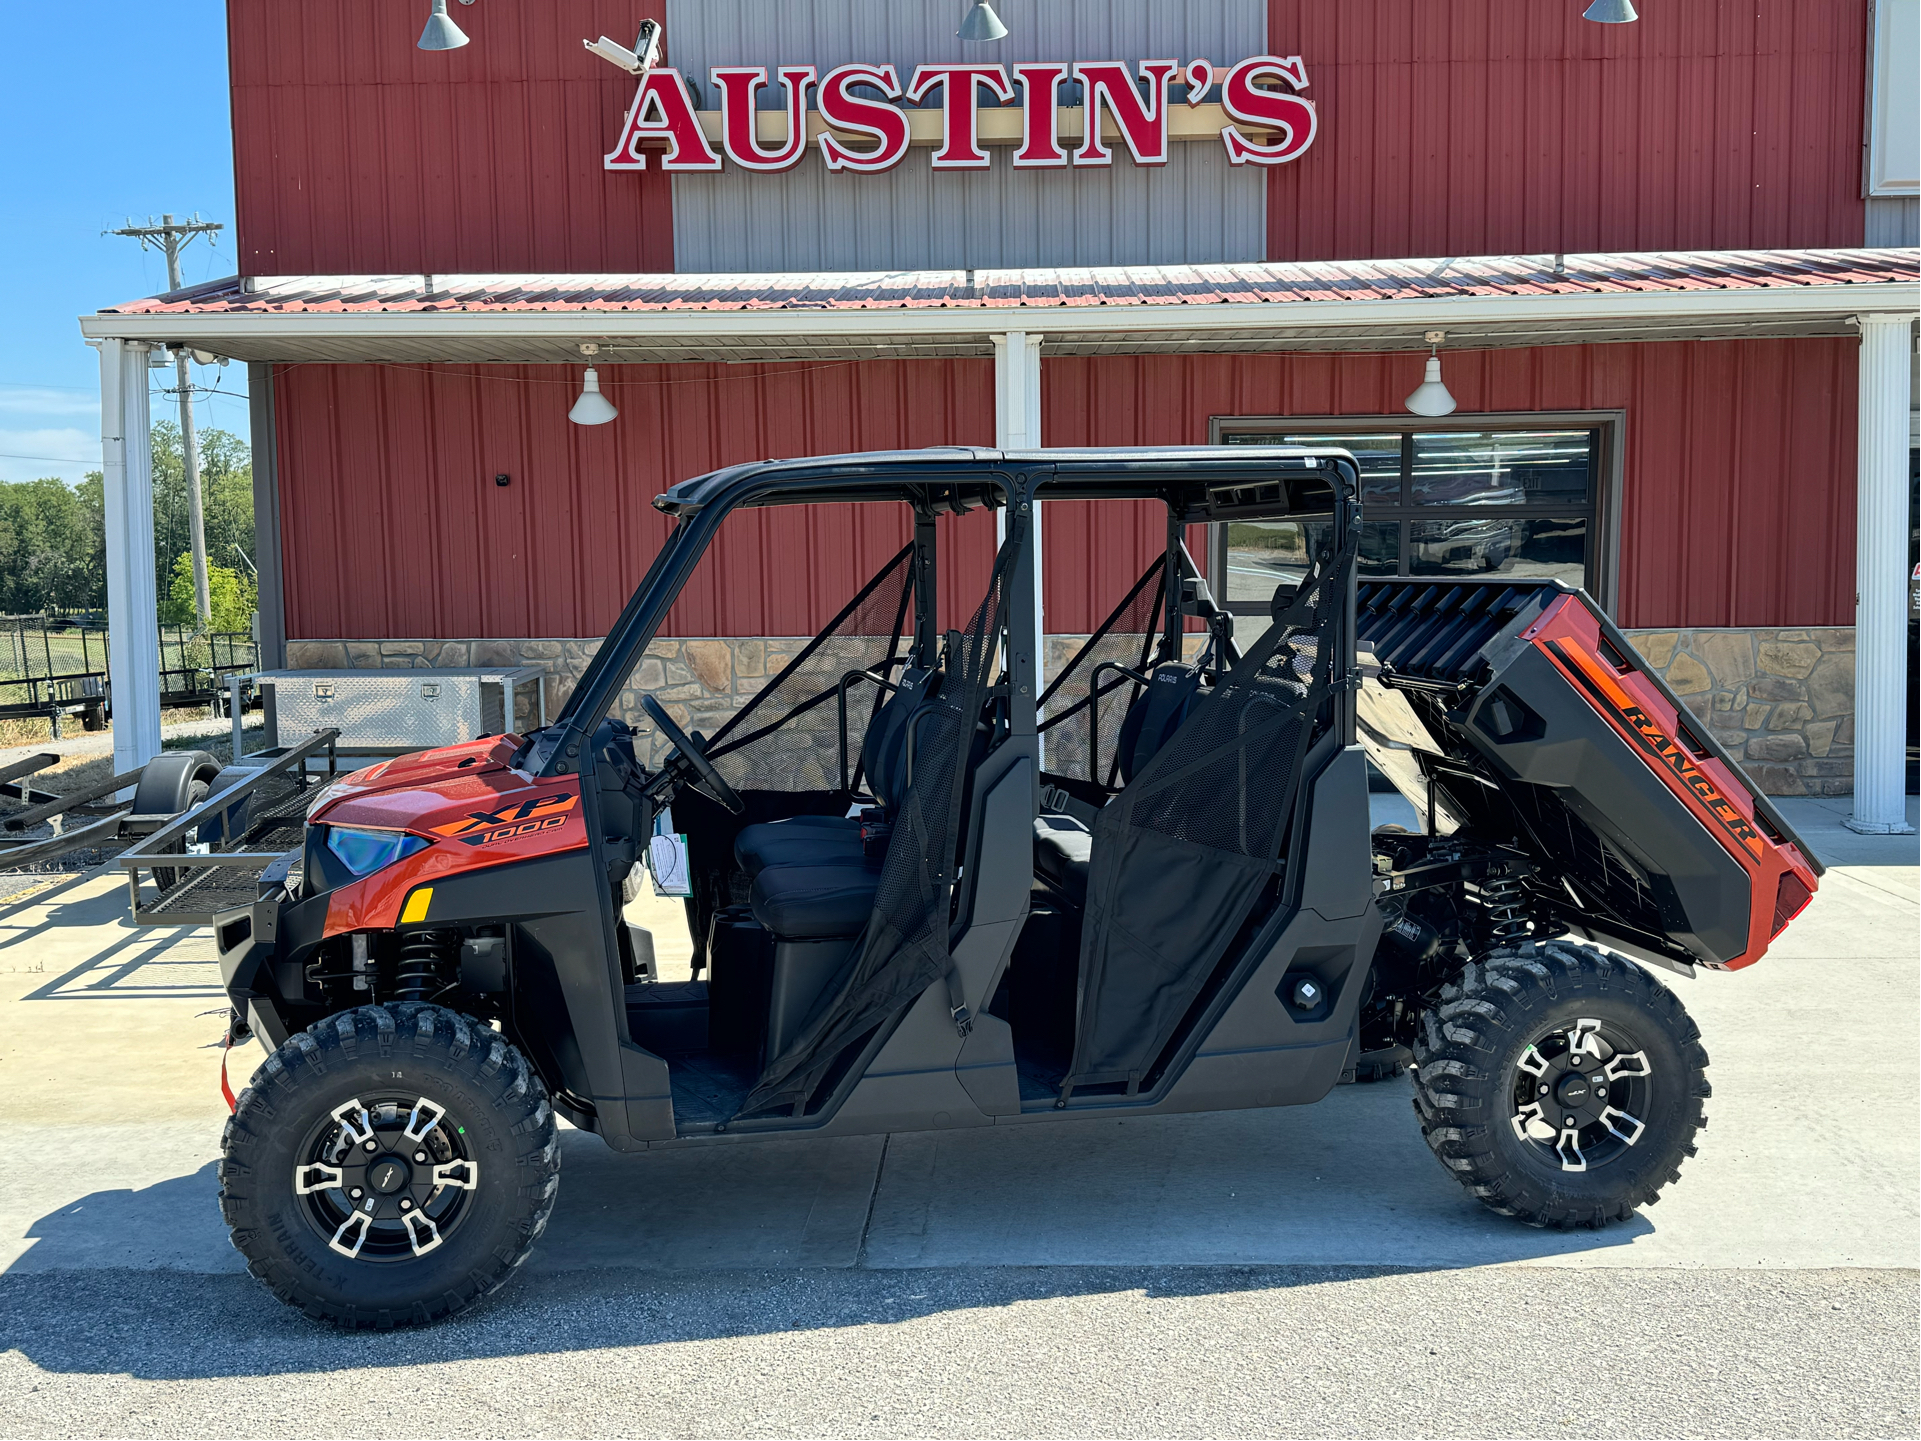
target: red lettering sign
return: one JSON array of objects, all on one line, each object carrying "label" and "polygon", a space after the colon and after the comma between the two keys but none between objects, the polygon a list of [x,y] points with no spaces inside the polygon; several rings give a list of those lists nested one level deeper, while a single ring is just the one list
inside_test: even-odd
[{"label": "red lettering sign", "polygon": [[767,173],[784,171],[798,164],[806,152],[807,91],[813,86],[816,72],[812,66],[779,67],[777,76],[786,93],[785,110],[787,133],[783,142],[772,149],[762,148],[757,135],[756,96],[768,79],[765,67],[729,67],[712,69],[711,77],[722,98],[723,147],[728,159],[745,169]]},{"label": "red lettering sign", "polygon": [[1150,88],[1144,101],[1122,62],[1077,63],[1073,71],[1085,88],[1085,133],[1080,147],[1073,155],[1075,166],[1109,166],[1113,158],[1102,137],[1101,113],[1103,100],[1119,127],[1136,165],[1159,166],[1167,163],[1168,134],[1166,101],[1169,77],[1179,66],[1175,60],[1142,61],[1138,71]]},{"label": "red lettering sign", "polygon": [[1264,144],[1250,140],[1235,126],[1224,127],[1221,134],[1232,164],[1240,165],[1250,161],[1265,165],[1282,164],[1297,158],[1313,143],[1319,121],[1313,104],[1280,91],[1257,87],[1257,80],[1274,77],[1299,90],[1309,86],[1300,57],[1259,56],[1244,60],[1230,70],[1223,83],[1223,108],[1235,121],[1281,132],[1278,141]]},{"label": "red lettering sign", "polygon": [[879,173],[895,167],[905,156],[911,139],[907,118],[898,106],[849,93],[852,86],[861,85],[878,90],[888,101],[899,98],[901,91],[895,67],[854,63],[837,67],[820,80],[818,95],[819,112],[827,125],[871,138],[876,148],[864,151],[852,149],[830,131],[819,136],[820,151],[830,172],[845,170],[866,174]]},{"label": "red lettering sign", "polygon": [[[941,115],[940,139],[929,160],[934,170],[981,170],[995,163],[990,146],[1010,148],[1015,169],[1111,168],[1115,151],[1103,133],[1111,124],[1137,167],[1165,166],[1171,140],[1220,139],[1232,164],[1280,165],[1302,157],[1319,130],[1316,107],[1297,93],[1309,87],[1302,58],[1260,55],[1223,70],[1207,59],[1125,62],[1024,62],[1008,68],[998,64],[947,63],[917,66],[904,92],[893,65],[845,63],[818,80],[812,65],[780,66],[774,75],[783,92],[782,139],[763,145],[756,99],[769,80],[766,66],[717,67],[710,72],[718,96],[719,112],[701,116],[679,71],[666,67],[644,70],[618,140],[603,162],[608,169],[646,169],[650,147],[669,172],[716,172],[725,160],[747,171],[778,174],[800,164],[808,150],[809,93],[815,95],[819,151],[829,171],[877,174],[896,168],[913,144],[931,145],[933,135],[902,104],[920,106],[938,89]],[[1062,93],[1071,74],[1080,91],[1081,136],[1071,150],[1061,142]],[[983,138],[980,103],[983,88],[1006,105],[1019,87],[1021,116],[1017,146],[1011,114],[998,109]],[[1187,83],[1186,106],[1209,113],[1170,127],[1170,87],[1177,78]]]},{"label": "red lettering sign", "polygon": [[985,169],[991,164],[991,157],[978,145],[976,120],[979,88],[984,85],[1004,102],[1013,99],[1013,91],[1002,65],[943,64],[917,67],[907,91],[907,98],[917,104],[936,86],[943,87],[943,142],[930,161],[934,169]]},{"label": "red lettering sign", "polygon": [[669,67],[645,71],[615,147],[603,160],[606,169],[646,169],[648,160],[640,145],[648,141],[665,141],[667,146],[661,168],[671,171],[719,171],[723,162],[705,139],[681,74]]}]

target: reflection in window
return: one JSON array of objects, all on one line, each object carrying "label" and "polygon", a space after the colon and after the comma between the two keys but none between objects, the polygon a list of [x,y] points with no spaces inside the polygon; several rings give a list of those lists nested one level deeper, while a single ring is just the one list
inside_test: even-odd
[{"label": "reflection in window", "polygon": [[[1231,606],[1267,608],[1277,590],[1291,595],[1311,566],[1311,548],[1323,542],[1330,527],[1323,523],[1271,522],[1233,522],[1226,525],[1226,603]],[[1392,522],[1363,522],[1356,570],[1363,575],[1395,575],[1398,564],[1398,526]]]},{"label": "reflection in window", "polygon": [[1416,575],[1472,575],[1494,573],[1530,578],[1559,579],[1576,586],[1584,584],[1587,518],[1524,518],[1493,515],[1459,515],[1442,520],[1410,522],[1408,544],[1408,573]]},{"label": "reflection in window", "polygon": [[[1363,477],[1361,546],[1357,570],[1363,576],[1419,575],[1554,578],[1579,587],[1592,584],[1587,562],[1594,535],[1599,433],[1593,430],[1442,431],[1429,425],[1417,430],[1308,434],[1276,428],[1222,434],[1222,443],[1343,447],[1357,458]],[[1231,611],[1265,613],[1278,589],[1290,594],[1307,566],[1307,544],[1295,523],[1240,523],[1217,527],[1212,564],[1221,578],[1216,592]]]},{"label": "reflection in window", "polygon": [[1556,432],[1450,433],[1415,434],[1410,491],[1415,504],[1584,504],[1588,498],[1590,433],[1585,431]]},{"label": "reflection in window", "polygon": [[1363,502],[1398,506],[1401,492],[1402,438],[1399,433],[1356,435],[1308,435],[1248,432],[1227,434],[1222,438],[1226,444],[1303,446],[1320,448],[1337,447],[1352,452],[1360,470]]}]

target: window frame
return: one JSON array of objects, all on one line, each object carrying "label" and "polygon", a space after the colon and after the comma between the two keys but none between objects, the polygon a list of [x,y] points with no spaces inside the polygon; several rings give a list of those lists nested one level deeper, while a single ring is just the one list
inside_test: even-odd
[{"label": "window frame", "polygon": [[[1226,436],[1251,433],[1281,433],[1303,436],[1397,433],[1403,436],[1403,479],[1406,483],[1408,437],[1416,433],[1587,430],[1594,434],[1595,457],[1590,471],[1594,492],[1584,507],[1589,523],[1584,564],[1588,590],[1606,614],[1613,616],[1617,601],[1622,467],[1625,450],[1625,412],[1620,410],[1488,412],[1433,418],[1404,414],[1286,416],[1215,415],[1209,421],[1209,445],[1226,444]],[[1262,612],[1259,604],[1228,602],[1226,583],[1226,526],[1218,523],[1209,527],[1208,574],[1219,603],[1237,615]],[[1412,504],[1404,491],[1401,503],[1386,509],[1361,505],[1360,522],[1391,519],[1400,524],[1425,514],[1437,517],[1475,507]],[[1550,517],[1569,513],[1569,506],[1542,505],[1489,507],[1505,515]],[[1405,560],[1407,535],[1404,523],[1401,530],[1402,564]]]}]

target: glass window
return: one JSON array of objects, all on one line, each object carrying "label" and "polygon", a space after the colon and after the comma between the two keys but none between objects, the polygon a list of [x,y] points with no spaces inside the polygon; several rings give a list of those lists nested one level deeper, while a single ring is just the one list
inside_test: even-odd
[{"label": "glass window", "polygon": [[1417,504],[1583,504],[1587,500],[1591,443],[1589,431],[1565,432],[1454,433],[1414,434],[1410,498]]},{"label": "glass window", "polygon": [[1229,444],[1322,446],[1346,448],[1355,456],[1361,475],[1363,503],[1399,504],[1401,488],[1403,438],[1399,433],[1340,435],[1310,435],[1246,432],[1223,435],[1223,442]]},{"label": "glass window", "polygon": [[[1271,429],[1223,432],[1222,443],[1340,446],[1355,454],[1363,473],[1360,575],[1508,576],[1560,580],[1577,587],[1591,584],[1589,560],[1595,537],[1597,430],[1438,430],[1429,426],[1316,433]],[[1266,612],[1277,589],[1292,590],[1306,569],[1310,537],[1298,523],[1235,523],[1217,528],[1214,563],[1224,604],[1240,613]]]},{"label": "glass window", "polygon": [[[1292,593],[1310,567],[1310,548],[1321,540],[1328,527],[1323,524],[1288,522],[1234,522],[1226,525],[1225,572],[1225,602],[1231,610],[1266,610],[1277,589]],[[1397,572],[1399,555],[1399,527],[1394,522],[1364,521],[1356,570],[1363,575],[1392,575]]]}]

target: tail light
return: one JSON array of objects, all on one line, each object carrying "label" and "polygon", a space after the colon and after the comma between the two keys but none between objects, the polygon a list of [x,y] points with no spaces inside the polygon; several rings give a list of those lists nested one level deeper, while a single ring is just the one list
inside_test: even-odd
[{"label": "tail light", "polygon": [[1778,936],[1793,919],[1804,909],[1811,899],[1811,890],[1792,871],[1782,873],[1778,886],[1771,937]]}]

